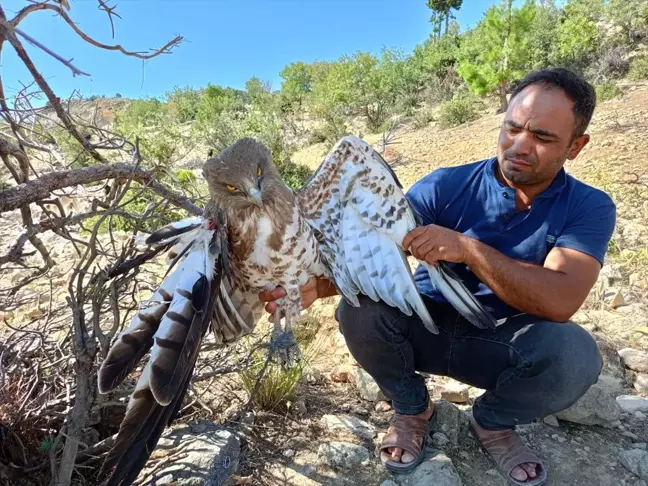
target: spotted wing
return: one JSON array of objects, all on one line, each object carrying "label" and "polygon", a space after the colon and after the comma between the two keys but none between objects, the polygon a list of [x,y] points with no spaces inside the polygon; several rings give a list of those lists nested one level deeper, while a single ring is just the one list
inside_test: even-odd
[{"label": "spotted wing", "polygon": [[[357,137],[350,136],[342,139],[332,149],[311,179],[299,193],[300,207],[306,221],[323,235],[323,243],[333,256],[332,266],[335,283],[341,294],[353,305],[357,305],[357,293],[363,293],[376,301],[381,300],[408,315],[416,313],[431,332],[437,333],[438,329],[424,304],[413,279],[412,273],[401,245],[405,236],[418,225],[416,217],[393,170],[369,144]],[[427,266],[435,284],[452,305],[478,327],[494,327],[495,321],[456,276],[447,272],[445,265]]]}]

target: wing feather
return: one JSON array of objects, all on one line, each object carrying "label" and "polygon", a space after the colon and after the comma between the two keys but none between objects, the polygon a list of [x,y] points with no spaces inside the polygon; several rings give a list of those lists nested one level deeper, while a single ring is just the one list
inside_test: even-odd
[{"label": "wing feather", "polygon": [[[360,292],[375,300],[379,299],[409,315],[415,312],[431,332],[438,333],[437,328],[425,305],[413,279],[412,272],[401,244],[405,236],[419,224],[416,215],[402,190],[402,186],[392,169],[369,144],[357,137],[349,136],[339,140],[307,184],[298,194],[300,209],[306,221],[323,235],[322,245],[328,248],[333,255],[335,265],[341,267],[343,276],[334,276],[338,288],[348,301]],[[433,283],[450,303],[472,324],[481,328],[494,328],[496,321],[449,268],[441,262],[436,266],[427,266]]]}]

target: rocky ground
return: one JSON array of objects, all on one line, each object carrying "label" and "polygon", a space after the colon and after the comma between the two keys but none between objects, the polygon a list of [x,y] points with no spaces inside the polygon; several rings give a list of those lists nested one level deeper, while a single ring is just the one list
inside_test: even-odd
[{"label": "rocky ground", "polygon": [[[317,303],[309,313],[318,324],[318,349],[289,403],[269,411],[256,409],[241,418],[237,416],[246,400],[239,381],[233,379],[219,402],[203,399],[213,413],[204,415],[201,421],[178,425],[157,448],[150,468],[140,477],[140,484],[223,484],[296,485],[436,485],[494,486],[506,484],[467,429],[467,418],[474,400],[482,392],[441,377],[428,376],[429,389],[438,401],[439,412],[430,438],[426,461],[411,475],[399,477],[386,472],[375,453],[393,412],[371,379],[351,359],[333,317],[336,299]],[[623,97],[600,104],[591,127],[592,141],[578,158],[566,166],[571,174],[608,191],[618,204],[618,223],[605,266],[587,301],[574,319],[596,337],[607,364],[598,382],[574,407],[542,422],[520,427],[521,434],[548,464],[551,485],[645,486],[648,479],[648,198],[648,147],[640,141],[648,126],[648,86],[626,86]],[[489,115],[452,130],[438,130],[433,124],[416,131],[406,125],[397,131],[397,143],[389,147],[386,154],[406,188],[434,168],[493,156],[502,115]],[[16,325],[39,316],[47,309],[47,301],[65,293],[66,264],[58,267],[53,294],[19,314],[0,315],[0,320]],[[6,248],[20,230],[18,215],[12,213],[0,227],[0,246]],[[320,162],[326,148],[317,144],[296,154],[296,160],[314,167]],[[51,235],[43,238],[62,262],[73,252]],[[20,270],[4,276],[11,282],[20,278]],[[375,143],[379,137],[371,134],[364,138]]]}]

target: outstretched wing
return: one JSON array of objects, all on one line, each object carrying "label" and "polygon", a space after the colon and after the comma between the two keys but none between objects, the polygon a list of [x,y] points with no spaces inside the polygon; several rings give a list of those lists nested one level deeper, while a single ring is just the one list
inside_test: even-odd
[{"label": "outstretched wing", "polygon": [[[432,333],[439,332],[424,303],[413,279],[412,273],[401,245],[405,235],[417,226],[416,217],[393,170],[370,145],[358,137],[350,136],[343,138],[336,144],[310,180],[297,194],[302,214],[309,224],[321,233],[323,242],[334,256],[331,265],[336,286],[342,295],[353,305],[357,305],[357,294],[361,292],[376,301],[381,300],[410,316],[414,311]],[[469,291],[444,264],[432,266],[422,262],[427,267],[433,282],[450,303],[473,324],[481,328],[494,327],[496,322]]]},{"label": "outstretched wing", "polygon": [[251,305],[247,304],[245,295],[228,282],[228,262],[226,226],[223,221],[212,221],[199,218],[187,218],[160,229],[142,240],[145,244],[171,245],[176,256],[166,276],[145,307],[136,314],[129,327],[120,334],[99,369],[98,380],[100,393],[106,393],[118,386],[150,349],[151,355],[131,396],[115,442],[100,470],[100,476],[108,475],[107,486],[129,484],[137,477],[157,443],[165,427],[172,422],[181,405],[193,372],[202,340],[212,323],[218,342],[228,341],[251,329],[255,323]]}]

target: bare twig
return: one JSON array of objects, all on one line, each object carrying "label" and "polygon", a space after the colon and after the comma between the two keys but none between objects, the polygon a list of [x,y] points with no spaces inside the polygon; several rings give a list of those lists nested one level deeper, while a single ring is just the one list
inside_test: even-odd
[{"label": "bare twig", "polygon": [[[74,76],[81,75],[90,76],[90,74],[82,71],[75,67],[70,61],[66,60],[62,57],[32,37],[16,27],[14,27],[14,31],[18,34],[24,38],[30,43],[35,46],[39,48],[69,68],[72,72]],[[7,27],[5,24],[5,28]]]}]

